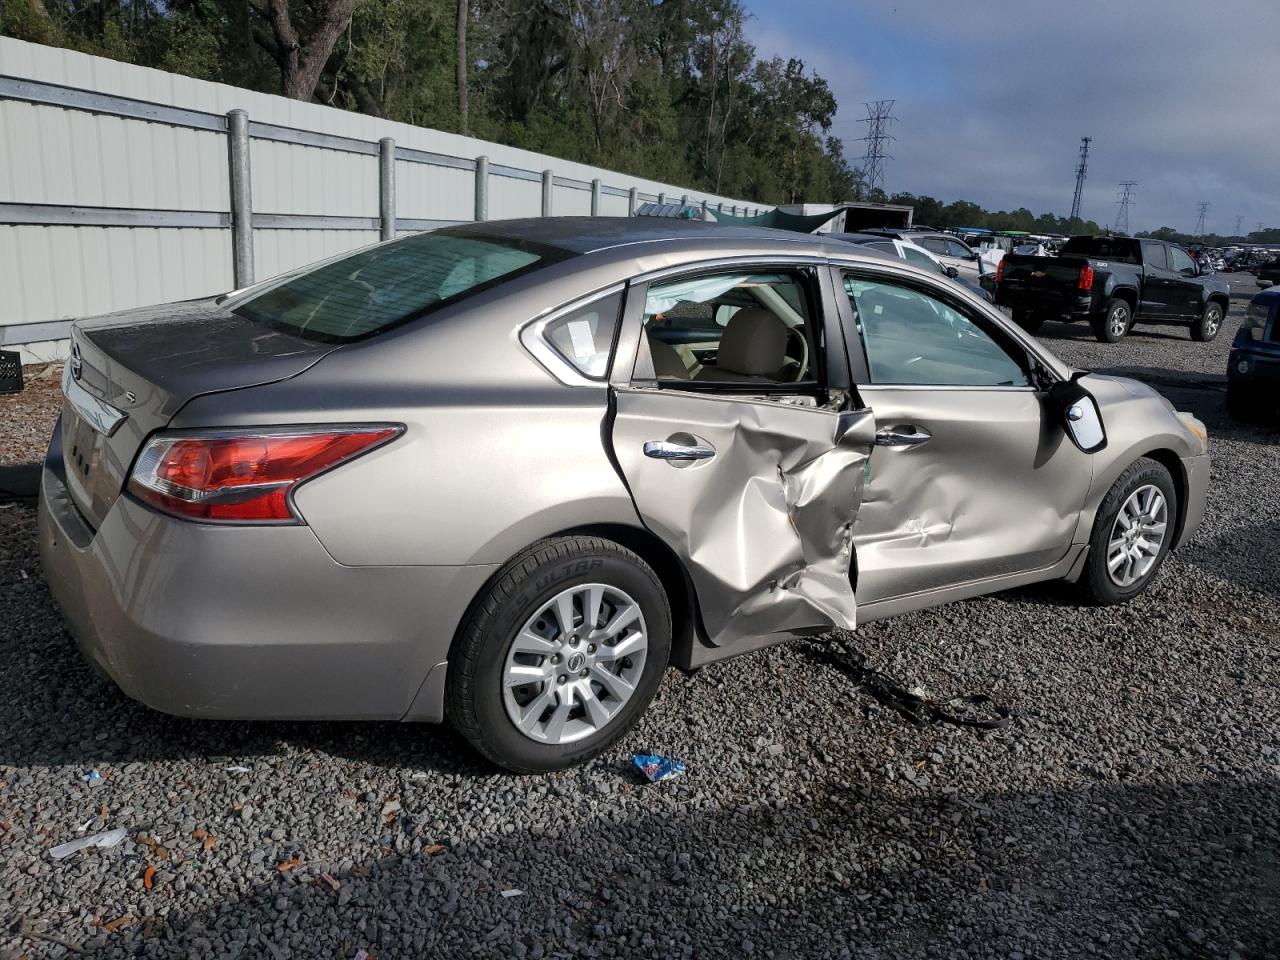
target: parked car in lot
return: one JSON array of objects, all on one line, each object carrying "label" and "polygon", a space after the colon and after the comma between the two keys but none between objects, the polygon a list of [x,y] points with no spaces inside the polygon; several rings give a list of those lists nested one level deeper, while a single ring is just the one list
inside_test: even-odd
[{"label": "parked car in lot", "polygon": [[957,268],[945,265],[932,254],[910,241],[868,233],[834,233],[826,235],[832,238],[859,245],[865,250],[872,250],[910,262],[928,271],[937,272],[949,278],[975,295],[989,302],[994,302],[994,296],[982,286],[961,276]]},{"label": "parked car in lot", "polygon": [[1229,307],[1229,283],[1204,271],[1182,247],[1156,240],[1109,236],[1076,236],[1067,241],[1056,258],[1009,254],[1002,260],[997,275],[996,303],[1011,308],[1016,324],[1033,333],[1046,319],[1087,320],[1101,342],[1116,342],[1125,336],[1137,321],[1188,322],[1193,340],[1208,341],[1217,337]]},{"label": "parked car in lot", "polygon": [[817,236],[666,220],[558,218],[455,226],[366,248],[221,297],[130,312],[74,323],[63,409],[44,464],[39,516],[41,554],[49,585],[85,655],[130,695],[162,711],[199,717],[450,720],[484,756],[517,772],[562,768],[610,746],[637,720],[669,664],[688,670],[790,638],[1038,581],[1071,579],[1092,603],[1120,603],[1147,588],[1170,550],[1192,535],[1202,518],[1210,467],[1204,425],[1138,382],[1072,370],[1003,316],[936,273]]},{"label": "parked car in lot", "polygon": [[1258,287],[1264,289],[1280,283],[1280,256],[1259,266],[1256,274]]},{"label": "parked car in lot", "polygon": [[1245,420],[1276,414],[1280,401],[1280,286],[1257,294],[1251,302],[1234,340],[1228,362],[1226,405],[1228,413],[1234,418]]},{"label": "parked car in lot", "polygon": [[955,268],[962,277],[974,284],[979,284],[985,269],[984,264],[978,253],[957,237],[940,231],[906,229],[866,231],[910,242],[926,250],[938,259],[943,265]]}]

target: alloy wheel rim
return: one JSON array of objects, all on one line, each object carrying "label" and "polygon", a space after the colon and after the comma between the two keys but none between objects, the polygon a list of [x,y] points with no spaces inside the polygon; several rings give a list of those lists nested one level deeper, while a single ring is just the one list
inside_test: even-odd
[{"label": "alloy wheel rim", "polygon": [[1210,336],[1216,334],[1220,322],[1220,317],[1217,310],[1210,309],[1205,323],[1206,331]]},{"label": "alloy wheel rim", "polygon": [[1148,484],[1138,488],[1126,498],[1113,525],[1107,548],[1107,569],[1112,582],[1123,589],[1138,583],[1150,574],[1159,556],[1166,535],[1168,507],[1166,498],[1158,487]]},{"label": "alloy wheel rim", "polygon": [[1123,336],[1127,329],[1128,324],[1126,311],[1122,307],[1117,307],[1111,312],[1110,321],[1111,332],[1113,336]]},{"label": "alloy wheel rim", "polygon": [[555,745],[571,743],[597,733],[615,719],[636,692],[643,671],[649,645],[645,618],[637,602],[622,589],[607,584],[589,583],[567,588],[544,603],[525,623],[509,647],[502,675],[503,701],[509,719],[524,736],[541,743]]}]

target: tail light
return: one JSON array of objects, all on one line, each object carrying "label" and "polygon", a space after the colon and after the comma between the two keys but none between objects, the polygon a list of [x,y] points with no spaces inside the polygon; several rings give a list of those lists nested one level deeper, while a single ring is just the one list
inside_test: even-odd
[{"label": "tail light", "polygon": [[207,521],[301,523],[290,506],[290,493],[302,482],[385,443],[401,432],[400,427],[380,425],[350,429],[316,428],[290,428],[252,433],[221,431],[195,436],[155,436],[147,442],[137,460],[127,486],[132,495],[157,509],[176,516]]},{"label": "tail light", "polygon": [[1002,258],[998,263],[996,268],[995,279],[997,283],[1001,282],[1003,279],[1005,267],[1004,259]]},{"label": "tail light", "polygon": [[1088,291],[1092,290],[1094,281],[1094,271],[1091,265],[1086,264],[1081,266],[1078,279],[1078,289],[1082,291]]}]

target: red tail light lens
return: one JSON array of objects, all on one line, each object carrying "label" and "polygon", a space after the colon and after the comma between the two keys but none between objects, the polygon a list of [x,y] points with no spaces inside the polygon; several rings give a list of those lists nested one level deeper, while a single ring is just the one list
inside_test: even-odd
[{"label": "red tail light lens", "polygon": [[1084,291],[1092,290],[1094,282],[1094,270],[1090,265],[1086,264],[1081,266],[1078,281],[1078,289]]},{"label": "red tail light lens", "polygon": [[401,431],[399,427],[377,426],[343,430],[302,428],[251,434],[213,433],[200,436],[153,437],[140,453],[128,484],[130,493],[159,510],[181,517],[210,521],[261,522],[301,522],[290,508],[289,495],[298,484],[387,442]]},{"label": "red tail light lens", "polygon": [[996,268],[995,279],[997,283],[1001,282],[1003,278],[1005,268],[1005,264],[1003,258],[998,263]]}]

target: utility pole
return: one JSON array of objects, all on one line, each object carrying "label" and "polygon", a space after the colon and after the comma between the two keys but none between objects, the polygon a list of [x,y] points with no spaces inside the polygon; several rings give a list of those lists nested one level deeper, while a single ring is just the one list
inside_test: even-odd
[{"label": "utility pole", "polygon": [[1202,201],[1198,205],[1198,216],[1193,236],[1199,237],[1204,235],[1206,215],[1211,203]]},{"label": "utility pole", "polygon": [[1117,201],[1118,209],[1116,218],[1115,233],[1127,236],[1130,232],[1129,221],[1129,208],[1134,201],[1133,192],[1139,182],[1135,180],[1120,181],[1119,187],[1120,191]]},{"label": "utility pole", "polygon": [[885,161],[893,158],[885,153],[886,145],[896,138],[889,133],[890,126],[897,118],[891,114],[896,100],[889,99],[865,103],[868,115],[862,122],[868,123],[868,134],[861,139],[867,144],[862,166],[863,182],[869,197],[875,189],[884,190]]},{"label": "utility pole", "polygon": [[1076,177],[1075,190],[1069,220],[1073,225],[1079,221],[1083,187],[1087,174],[1087,162],[1091,137],[1082,137],[1078,163],[1076,170]]},{"label": "utility pole", "polygon": [[1243,215],[1237,215],[1234,233],[1233,236],[1242,236]]}]

